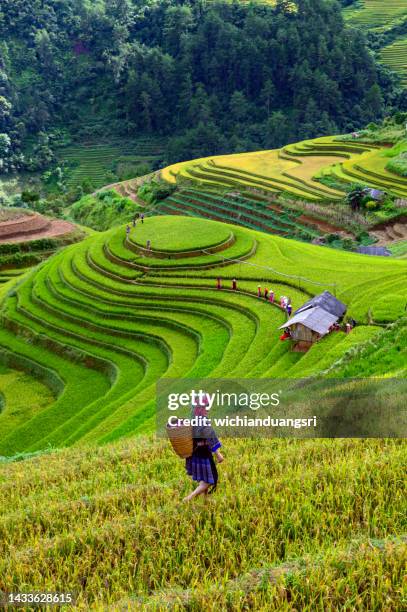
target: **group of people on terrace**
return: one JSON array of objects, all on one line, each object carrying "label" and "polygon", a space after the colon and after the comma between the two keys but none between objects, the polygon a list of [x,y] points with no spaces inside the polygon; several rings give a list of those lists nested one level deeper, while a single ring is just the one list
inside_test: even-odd
[{"label": "group of people on terrace", "polygon": [[[275,294],[273,290],[265,286],[263,290],[260,284],[257,288],[257,298],[263,298],[270,303],[273,304],[275,303]],[[292,305],[291,298],[284,296],[280,297],[279,305],[286,313],[288,317],[291,316],[292,310]],[[223,288],[222,281],[222,277],[216,277],[216,287],[219,291]],[[237,279],[233,277],[232,282],[232,290],[237,291]]]},{"label": "group of people on terrace", "polygon": [[[136,213],[133,219],[132,223],[132,227],[136,229],[137,223],[139,220],[143,225],[145,216],[144,213]],[[128,237],[131,231],[131,228],[130,224],[127,224],[126,227],[126,234]]]},{"label": "group of people on terrace", "polygon": [[[133,219],[132,224],[133,228],[136,228],[137,224],[139,220],[143,225],[145,216],[144,213],[136,213],[136,214]],[[126,224],[126,237],[130,237],[129,236],[131,232],[131,228],[130,224]],[[151,251],[151,240],[147,240],[146,243],[146,249],[147,251]]]}]

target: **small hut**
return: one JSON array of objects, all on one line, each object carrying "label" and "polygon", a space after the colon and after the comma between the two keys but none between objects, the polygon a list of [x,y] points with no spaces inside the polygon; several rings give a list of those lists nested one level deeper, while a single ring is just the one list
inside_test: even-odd
[{"label": "small hut", "polygon": [[306,310],[295,315],[279,328],[282,329],[289,328],[291,340],[294,342],[293,350],[301,352],[305,352],[318,340],[329,332],[331,327],[338,319],[335,315],[329,313],[319,307],[314,307]]},{"label": "small hut", "polygon": [[365,191],[367,195],[376,201],[381,201],[385,198],[386,194],[387,193],[377,189],[367,188]]},{"label": "small hut", "polygon": [[282,329],[288,329],[290,333],[290,337],[293,342],[293,351],[305,352],[317,341],[331,331],[333,325],[339,321],[343,316],[347,309],[346,305],[339,301],[329,291],[324,291],[323,293],[307,301],[305,304],[295,311],[294,316],[279,328]]},{"label": "small hut", "polygon": [[312,298],[305,303],[298,309],[296,310],[294,314],[299,313],[311,308],[317,307],[321,308],[327,312],[334,315],[339,319],[344,315],[347,309],[346,305],[344,304],[328,291],[324,291],[324,292]]},{"label": "small hut", "polygon": [[361,254],[371,255],[376,256],[391,256],[391,252],[385,247],[371,246],[360,246],[357,248],[357,252]]}]

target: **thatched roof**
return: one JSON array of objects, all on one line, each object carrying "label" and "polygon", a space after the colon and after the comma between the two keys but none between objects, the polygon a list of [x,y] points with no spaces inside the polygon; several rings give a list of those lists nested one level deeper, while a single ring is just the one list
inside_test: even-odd
[{"label": "thatched roof", "polygon": [[300,323],[309,329],[322,335],[328,333],[329,329],[339,318],[320,307],[312,307],[296,314],[279,328],[281,329],[292,326],[294,324]]},{"label": "thatched roof", "polygon": [[340,301],[328,291],[324,291],[323,293],[314,297],[306,302],[305,304],[295,311],[295,314],[300,313],[311,308],[319,307],[326,311],[326,312],[336,316],[338,318],[342,317],[345,313],[347,309],[346,305]]}]

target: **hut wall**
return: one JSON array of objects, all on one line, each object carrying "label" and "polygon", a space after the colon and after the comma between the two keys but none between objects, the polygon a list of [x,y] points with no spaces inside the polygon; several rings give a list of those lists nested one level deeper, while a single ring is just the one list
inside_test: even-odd
[{"label": "hut wall", "polygon": [[298,323],[291,327],[291,336],[293,340],[298,341],[311,342],[315,342],[317,338],[316,339],[317,334],[316,334],[311,330],[303,325]]}]

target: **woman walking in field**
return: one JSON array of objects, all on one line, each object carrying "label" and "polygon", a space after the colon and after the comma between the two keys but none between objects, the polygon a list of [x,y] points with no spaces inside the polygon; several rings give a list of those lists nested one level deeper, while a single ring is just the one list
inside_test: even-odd
[{"label": "woman walking in field", "polygon": [[[218,480],[218,472],[213,457],[214,453],[218,463],[222,463],[224,459],[220,451],[221,445],[212,427],[206,424],[193,428],[193,452],[192,456],[186,459],[186,470],[188,475],[192,477],[192,480],[199,483],[197,487],[190,494],[184,498],[184,501],[190,501],[197,496],[214,492],[216,488]],[[202,405],[196,404],[193,408],[193,417],[207,417],[207,408],[208,403],[206,399]]]}]

